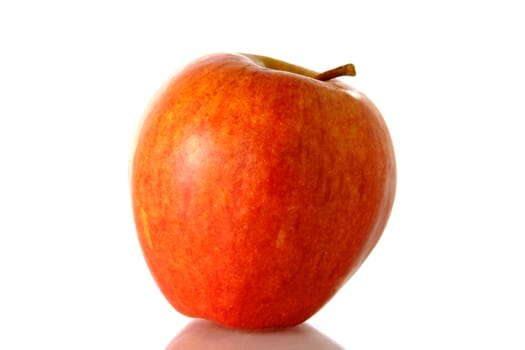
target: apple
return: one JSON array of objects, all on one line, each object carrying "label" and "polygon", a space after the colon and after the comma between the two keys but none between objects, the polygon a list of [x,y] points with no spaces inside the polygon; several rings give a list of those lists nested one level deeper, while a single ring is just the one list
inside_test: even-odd
[{"label": "apple", "polygon": [[336,78],[342,75],[354,75],[353,65],[347,65],[319,74],[314,71],[264,56],[241,54],[213,54],[195,60],[176,73],[157,93],[148,107],[138,129],[131,158],[131,195],[135,223],[144,257],[158,287],[172,306],[186,316],[207,319],[232,328],[253,329],[287,327],[302,323],[323,307],[356,271],[377,243],[388,221],[395,196],[396,170],[394,151],[388,129],[379,111],[366,96]]}]

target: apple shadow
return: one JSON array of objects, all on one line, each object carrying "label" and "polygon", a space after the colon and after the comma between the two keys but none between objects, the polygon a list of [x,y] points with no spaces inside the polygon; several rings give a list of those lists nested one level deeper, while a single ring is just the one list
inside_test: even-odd
[{"label": "apple shadow", "polygon": [[306,350],[312,349],[321,350],[342,350],[344,348],[328,337],[313,327],[307,324],[303,324],[295,327],[271,331],[243,331],[226,328],[209,321],[201,320],[193,320],[173,338],[165,350],[200,350],[207,349],[212,350],[229,349],[234,350],[238,349],[249,350],[269,349],[274,350],[286,349],[289,350],[297,349]]}]

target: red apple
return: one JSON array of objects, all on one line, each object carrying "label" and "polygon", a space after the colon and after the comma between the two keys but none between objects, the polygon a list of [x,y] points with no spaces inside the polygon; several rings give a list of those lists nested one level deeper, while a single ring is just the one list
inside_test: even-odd
[{"label": "red apple", "polygon": [[319,310],[340,288],[359,267],[376,244],[386,226],[394,200],[396,181],[395,159],[391,138],[380,112],[366,96],[334,78],[340,75],[353,73],[350,64],[322,74],[264,56],[236,54],[214,54],[196,60],[178,72],[154,97],[139,128],[131,162],[131,185],[133,209],[138,236],[146,261],[159,288],[173,307],[185,315],[211,320],[233,328],[259,328],[292,326],[303,322]]}]

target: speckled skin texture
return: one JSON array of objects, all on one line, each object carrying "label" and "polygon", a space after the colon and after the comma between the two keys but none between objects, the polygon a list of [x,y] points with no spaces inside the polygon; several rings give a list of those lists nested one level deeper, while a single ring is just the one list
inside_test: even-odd
[{"label": "speckled skin texture", "polygon": [[216,54],[197,59],[177,73],[157,94],[148,108],[138,132],[131,164],[131,185],[134,217],[141,246],[147,263],[160,289],[170,303],[183,314],[208,319],[233,328],[260,328],[293,326],[306,320],[321,308],[358,268],[376,244],[385,227],[393,204],[396,182],[395,158],[389,133],[380,113],[364,95],[336,81],[323,82],[296,74],[259,67],[242,55]]}]

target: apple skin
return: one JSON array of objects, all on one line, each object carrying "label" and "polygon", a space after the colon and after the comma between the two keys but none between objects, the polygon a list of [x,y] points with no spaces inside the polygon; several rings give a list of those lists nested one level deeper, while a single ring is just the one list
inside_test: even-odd
[{"label": "apple skin", "polygon": [[148,266],[161,291],[174,308],[187,316],[207,319],[229,327],[251,329],[287,327],[302,323],[324,306],[359,267],[377,243],[388,221],[395,196],[396,169],[393,145],[386,125],[379,111],[366,96],[337,80],[321,81],[308,76],[312,72],[305,69],[303,74],[264,67],[252,57],[239,54],[213,54],[193,61],[166,83],[152,100],[139,127],[131,159],[131,189],[133,210],[138,237]]}]

